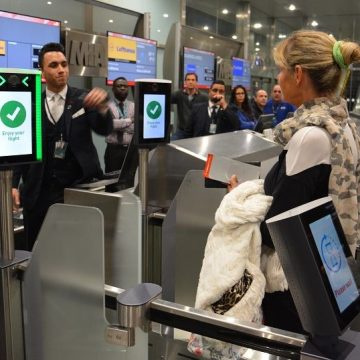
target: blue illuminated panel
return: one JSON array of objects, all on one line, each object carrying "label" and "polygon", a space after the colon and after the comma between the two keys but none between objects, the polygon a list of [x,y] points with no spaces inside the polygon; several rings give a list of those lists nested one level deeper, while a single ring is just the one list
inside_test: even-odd
[{"label": "blue illuminated panel", "polygon": [[248,90],[250,90],[251,86],[251,84],[250,63],[247,61],[243,59],[235,57],[232,58],[233,77],[232,86],[233,88],[239,85],[245,86],[244,87]]},{"label": "blue illuminated panel", "polygon": [[198,88],[210,88],[211,83],[215,80],[215,53],[211,52],[184,47],[184,66],[183,79],[186,73],[192,72],[197,74],[198,78]]},{"label": "blue illuminated panel", "polygon": [[61,23],[57,21],[0,11],[0,67],[5,68],[38,69],[38,54],[43,45],[49,42],[60,42],[60,27]]}]

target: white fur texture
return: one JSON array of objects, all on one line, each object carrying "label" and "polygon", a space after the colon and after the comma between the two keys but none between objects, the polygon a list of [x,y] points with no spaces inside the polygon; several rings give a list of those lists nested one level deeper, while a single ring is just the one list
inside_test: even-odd
[{"label": "white fur texture", "polygon": [[265,289],[265,278],[260,269],[261,237],[259,226],[271,204],[272,197],[264,195],[263,180],[254,180],[242,183],[225,196],[216,212],[214,225],[208,237],[197,291],[195,307],[212,311],[210,305],[220,299],[224,293],[241,279],[246,268],[253,276],[253,280],[249,289],[241,300],[225,314],[244,321],[259,321],[261,317],[261,304]]}]

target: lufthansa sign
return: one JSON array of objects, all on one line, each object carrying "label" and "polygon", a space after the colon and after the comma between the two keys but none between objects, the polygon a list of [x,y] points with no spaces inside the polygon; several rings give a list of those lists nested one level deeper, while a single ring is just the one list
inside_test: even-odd
[{"label": "lufthansa sign", "polygon": [[107,47],[107,37],[103,36],[80,32],[78,31],[66,30],[64,35],[65,41],[66,54],[69,65],[70,75],[101,77],[107,77],[108,72]]}]

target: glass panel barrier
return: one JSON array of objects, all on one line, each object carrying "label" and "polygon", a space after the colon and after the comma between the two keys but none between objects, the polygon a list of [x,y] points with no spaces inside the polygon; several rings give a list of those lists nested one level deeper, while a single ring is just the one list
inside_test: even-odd
[{"label": "glass panel barrier", "polygon": [[26,349],[26,359],[31,360],[83,359],[92,360],[98,359],[107,360],[147,359],[147,335],[140,330],[136,331],[136,347],[126,348],[107,343],[105,339],[108,323],[105,319],[104,298],[104,221],[102,213],[97,208],[60,204],[55,204],[49,210],[36,243],[31,261],[25,273],[23,287],[24,320]]}]

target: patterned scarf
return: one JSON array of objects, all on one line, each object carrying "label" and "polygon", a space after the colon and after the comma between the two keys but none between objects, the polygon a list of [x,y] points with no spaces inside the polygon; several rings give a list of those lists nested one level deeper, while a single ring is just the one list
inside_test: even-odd
[{"label": "patterned scarf", "polygon": [[300,129],[307,126],[318,126],[325,129],[329,134],[331,138],[331,171],[329,181],[329,195],[331,196],[347,239],[349,244],[354,244],[358,237],[357,234],[360,227],[359,221],[360,217],[359,197],[360,193],[359,185],[360,173],[359,161],[355,164],[350,145],[348,140],[344,134],[344,129],[347,123],[350,126],[357,148],[360,157],[360,134],[354,121],[349,117],[345,100],[339,97],[332,98],[317,98],[300,106],[295,113],[293,118],[286,119],[275,128],[274,137],[277,142],[285,146],[294,134]]}]

